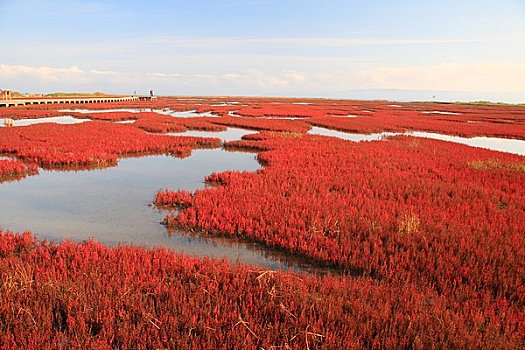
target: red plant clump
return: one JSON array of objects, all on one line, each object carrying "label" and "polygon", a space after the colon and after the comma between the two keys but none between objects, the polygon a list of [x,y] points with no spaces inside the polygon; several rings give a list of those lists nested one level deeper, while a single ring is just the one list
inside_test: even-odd
[{"label": "red plant clump", "polygon": [[296,105],[289,103],[265,103],[267,104],[252,105],[235,108],[235,113],[242,116],[251,117],[292,117],[307,118],[317,116],[324,116],[325,112],[323,109],[316,106],[304,105]]},{"label": "red plant clump", "polygon": [[247,117],[261,118],[262,117],[285,118],[303,118],[322,117],[332,115],[337,115],[360,114],[356,106],[337,103],[337,101],[313,99],[309,100],[252,98],[248,100],[244,100],[242,104],[230,105],[222,106],[218,107],[212,104],[200,107],[203,109],[209,109],[218,114],[225,114],[229,111],[233,112],[237,115]]},{"label": "red plant clump", "polygon": [[192,148],[183,146],[184,147],[172,147],[168,149],[169,153],[175,157],[180,158],[186,158],[190,156],[191,156],[192,150]]},{"label": "red plant clump", "polygon": [[26,165],[26,164],[17,160],[0,160],[0,182],[11,180],[21,179],[28,175],[30,175],[38,173],[38,167],[33,164]]},{"label": "red plant clump", "polygon": [[226,130],[224,126],[212,124],[208,118],[199,117],[197,118],[182,118],[174,117],[153,112],[121,112],[106,112],[84,113],[79,113],[73,112],[69,114],[79,118],[89,118],[95,120],[109,121],[116,122],[120,121],[135,120],[131,125],[149,132],[163,133],[170,132],[182,132],[188,129],[195,130],[220,131]]},{"label": "red plant clump", "polygon": [[226,130],[225,126],[212,123],[218,118],[210,117],[193,117],[187,118],[171,117],[175,122],[186,127],[191,130],[197,130],[218,132]]},{"label": "red plant clump", "polygon": [[266,133],[232,144],[265,150],[258,155],[267,167],[255,173],[228,172],[211,176],[207,179],[224,185],[196,191],[189,206],[176,214],[167,214],[166,223],[220,235],[236,236],[305,256],[325,264],[330,264],[348,273],[370,276],[397,285],[409,283],[435,291],[455,302],[469,300],[482,308],[491,303],[508,303],[518,311],[525,307],[525,288],[519,276],[524,276],[525,228],[525,162],[523,157],[434,140],[400,137],[387,141],[356,143],[330,138],[305,135],[301,137]]},{"label": "red plant clump", "polygon": [[84,118],[89,118],[94,120],[109,121],[113,122],[131,120],[135,120],[131,125],[149,132],[162,133],[171,132],[169,131],[178,132],[186,131],[188,129],[179,123],[171,117],[152,112],[141,112],[137,113],[129,112],[97,112],[93,113],[73,113],[75,117]]},{"label": "red plant clump", "polygon": [[66,241],[58,244],[37,241],[28,233],[17,235],[0,231],[0,293],[2,300],[0,311],[0,347],[32,349],[51,348],[79,348],[102,349],[113,348],[236,349],[286,348],[291,349],[406,348],[518,348],[523,344],[518,315],[507,303],[501,303],[480,309],[468,302],[452,303],[431,291],[420,291],[409,284],[397,287],[365,278],[329,277],[317,278],[289,273],[262,270],[244,265],[231,265],[225,261],[191,258],[161,249],[148,249],[125,246],[109,248],[92,241],[80,244]]},{"label": "red plant clump", "polygon": [[55,117],[64,115],[69,114],[64,112],[60,112],[54,109],[40,109],[21,107],[16,107],[12,108],[0,108],[0,118],[25,119],[33,119],[42,118]]},{"label": "red plant clump", "polygon": [[87,118],[95,120],[108,121],[116,122],[119,121],[133,120],[137,119],[137,113],[127,112],[102,112],[88,113],[70,112],[69,114],[75,117],[80,119]]},{"label": "red plant clump", "polygon": [[193,195],[191,192],[183,190],[176,192],[171,191],[167,190],[163,190],[156,193],[155,199],[154,201],[157,206],[169,206],[175,208],[180,208],[188,206],[191,203]]},{"label": "red plant clump", "polygon": [[6,128],[0,128],[0,152],[14,153],[19,159],[45,167],[97,167],[115,165],[118,158],[127,154],[164,153],[172,152],[176,155],[188,155],[192,148],[205,147],[218,147],[222,144],[219,139],[213,138],[183,137],[173,136],[151,135],[130,126],[96,121],[73,125],[44,124],[24,127]]},{"label": "red plant clump", "polygon": [[169,132],[182,132],[188,130],[223,131],[226,129],[224,126],[213,124],[214,118],[201,117],[195,118],[182,118],[158,114],[153,112],[146,113],[135,113],[137,120],[132,125],[134,126],[150,132],[164,133]]},{"label": "red plant clump", "polygon": [[156,133],[179,132],[187,131],[186,127],[175,122],[172,117],[159,115],[148,118],[141,118],[136,120],[133,124],[133,126],[144,130],[150,132]]},{"label": "red plant clump", "polygon": [[273,119],[268,119],[248,118],[238,117],[224,116],[220,118],[210,118],[210,122],[216,124],[234,127],[256,130],[282,131],[301,132],[307,132],[311,127],[305,122],[301,120]]}]

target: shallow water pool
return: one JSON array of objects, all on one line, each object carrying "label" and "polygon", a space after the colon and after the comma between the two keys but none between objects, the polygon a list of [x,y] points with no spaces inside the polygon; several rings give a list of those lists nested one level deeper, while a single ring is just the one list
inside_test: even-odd
[{"label": "shallow water pool", "polygon": [[167,135],[176,136],[185,136],[206,137],[219,138],[223,142],[238,140],[240,140],[244,135],[256,133],[256,131],[252,131],[244,129],[228,127],[225,131],[214,132],[210,131],[205,131],[191,130],[183,132],[177,133],[173,132],[165,134]]},{"label": "shallow water pool", "polygon": [[278,268],[300,270],[308,269],[308,265],[255,244],[246,243],[233,239],[193,236],[177,231],[169,233],[161,223],[167,213],[150,205],[157,190],[166,188],[174,190],[181,189],[192,191],[204,187],[204,177],[212,173],[229,170],[254,171],[260,167],[253,153],[230,152],[219,149],[206,150],[194,150],[190,158],[181,159],[165,156],[151,156],[121,159],[117,167],[87,171],[53,171],[41,170],[39,175],[29,177],[17,182],[0,183],[0,229],[18,232],[30,231],[38,238],[56,241],[67,239],[81,241],[91,238],[109,245],[128,243],[141,246],[162,246],[184,254],[222,258],[257,265],[272,269]]},{"label": "shallow water pool", "polygon": [[[21,126],[25,126],[44,123],[68,124],[75,124],[92,121],[89,119],[75,118],[71,116],[61,116],[57,117],[51,117],[31,119],[22,119],[13,121],[13,127]],[[5,127],[5,119],[0,119],[0,127]]]},{"label": "shallow water pool", "polygon": [[525,141],[523,140],[488,137],[476,137],[468,138],[456,136],[417,131],[402,133],[398,133],[388,132],[368,134],[349,133],[318,127],[312,127],[308,133],[310,134],[335,137],[355,142],[381,140],[391,136],[403,135],[435,139],[452,142],[498,151],[521,155],[525,155]]}]

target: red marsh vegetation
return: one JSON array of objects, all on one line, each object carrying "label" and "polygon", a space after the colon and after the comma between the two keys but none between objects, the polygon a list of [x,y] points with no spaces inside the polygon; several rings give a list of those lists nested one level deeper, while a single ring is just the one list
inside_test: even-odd
[{"label": "red marsh vegetation", "polygon": [[[150,112],[64,113],[93,120],[78,125],[41,124],[0,129],[0,152],[17,158],[0,160],[0,182],[34,173],[41,167],[60,168],[114,166],[120,157],[147,154],[188,155],[194,148],[221,147],[219,139],[162,135],[171,131],[199,130],[220,131],[228,127],[248,128],[254,133],[224,144],[224,148],[254,151],[263,166],[259,171],[211,173],[205,180],[214,185],[194,192],[165,188],[155,195],[155,204],[167,211],[165,225],[207,235],[233,237],[306,259],[334,272],[326,276],[268,270],[214,259],[199,259],[164,250],[123,246],[110,248],[93,241],[82,243],[37,241],[30,233],[16,234],[0,230],[0,295],[3,301],[0,311],[0,348],[40,348],[331,349],[414,349],[449,348],[521,349],[525,347],[525,156],[410,136],[398,136],[380,141],[358,143],[305,133],[313,126],[357,133],[416,130],[469,137],[482,135],[525,140],[525,106],[375,102],[371,101],[272,99],[233,97],[170,97],[155,101],[83,105],[77,108],[102,109],[151,108],[214,113],[214,117],[181,118]],[[0,116],[14,119],[55,117],[62,105],[2,109]],[[116,123],[134,119],[129,125]]]}]

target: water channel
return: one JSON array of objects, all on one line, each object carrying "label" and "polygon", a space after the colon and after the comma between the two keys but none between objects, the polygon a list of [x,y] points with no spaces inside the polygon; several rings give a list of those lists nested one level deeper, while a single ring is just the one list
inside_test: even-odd
[{"label": "water channel", "polygon": [[124,243],[150,247],[161,246],[190,255],[223,258],[274,269],[308,270],[308,264],[273,251],[269,251],[256,244],[245,243],[234,239],[221,239],[196,235],[192,236],[182,232],[172,232],[168,234],[166,227],[161,224],[166,212],[157,210],[151,203],[156,192],[161,189],[183,189],[191,191],[204,187],[203,179],[211,173],[229,170],[254,171],[260,167],[253,153],[231,152],[220,149],[194,150],[191,157],[180,159],[167,156],[151,156],[121,159],[117,167],[87,171],[54,171],[40,170],[40,174],[15,182],[0,183],[0,229],[18,232],[30,231],[39,238],[55,241],[67,239],[81,241],[91,238],[109,245]]},{"label": "water channel", "polygon": [[476,137],[468,138],[456,136],[417,131],[402,133],[387,132],[368,134],[349,133],[320,127],[312,127],[308,133],[310,134],[334,137],[355,142],[364,141],[369,141],[382,140],[392,136],[403,135],[435,139],[468,145],[474,147],[478,147],[498,151],[521,155],[525,155],[525,140],[510,139],[491,137]]}]

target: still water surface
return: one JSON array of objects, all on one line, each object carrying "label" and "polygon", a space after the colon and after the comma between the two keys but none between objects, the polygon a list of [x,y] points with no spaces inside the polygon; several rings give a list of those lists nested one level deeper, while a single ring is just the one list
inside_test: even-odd
[{"label": "still water surface", "polygon": [[151,206],[154,195],[160,188],[193,190],[204,187],[203,180],[208,174],[227,170],[254,171],[260,167],[253,153],[231,152],[219,149],[207,150],[194,150],[191,157],[182,159],[165,156],[155,156],[121,159],[117,167],[88,171],[52,171],[40,170],[40,174],[19,181],[0,184],[0,228],[18,232],[28,230],[40,238],[56,241],[66,239],[80,241],[92,238],[109,245],[128,243],[144,246],[162,246],[191,255],[224,258],[234,261],[240,261],[273,269],[277,268],[302,270],[301,264],[275,252],[265,251],[259,246],[228,239],[193,237],[177,232],[170,235],[161,223],[166,213]]},{"label": "still water surface", "polygon": [[223,142],[239,140],[245,135],[250,134],[257,133],[257,131],[252,131],[244,129],[228,127],[225,131],[215,132],[206,131],[190,130],[183,132],[177,133],[173,133],[175,132],[164,134],[166,135],[177,136],[183,136],[206,137],[219,138]]},{"label": "still water surface", "polygon": [[468,138],[456,136],[417,131],[402,133],[384,132],[380,133],[366,134],[350,133],[338,131],[320,127],[312,127],[308,133],[310,134],[335,137],[355,142],[364,141],[372,141],[385,139],[390,136],[401,135],[413,136],[418,137],[435,139],[468,145],[474,147],[478,147],[498,151],[521,155],[525,155],[525,140],[510,139],[491,137],[476,137]]},{"label": "still water surface", "polygon": [[[75,118],[71,116],[61,116],[57,117],[50,117],[31,119],[22,119],[13,121],[13,127],[21,126],[25,126],[44,123],[68,124],[75,124],[92,121],[90,120],[92,119]],[[0,119],[0,127],[5,127],[5,119]]]}]

